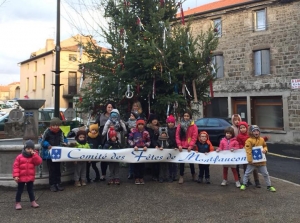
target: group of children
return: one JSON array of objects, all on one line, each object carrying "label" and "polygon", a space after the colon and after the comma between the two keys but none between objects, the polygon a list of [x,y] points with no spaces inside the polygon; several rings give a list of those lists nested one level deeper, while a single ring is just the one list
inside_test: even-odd
[{"label": "group of children", "polygon": [[[215,150],[210,141],[207,132],[201,131],[198,135],[198,129],[192,120],[192,116],[190,112],[186,112],[177,128],[175,125],[175,118],[171,115],[166,119],[167,128],[158,128],[158,134],[150,134],[145,127],[145,120],[137,118],[137,114],[133,111],[127,123],[129,133],[127,142],[129,146],[136,150],[142,148],[145,152],[151,145],[155,148],[160,150],[167,149],[178,149],[180,153],[184,149],[206,154]],[[245,190],[247,186],[251,185],[250,175],[253,171],[256,187],[261,188],[256,170],[257,168],[264,178],[269,191],[275,192],[276,190],[271,184],[270,178],[266,166],[266,162],[253,163],[252,156],[252,148],[256,146],[263,146],[263,153],[267,153],[267,148],[265,139],[260,136],[260,128],[256,125],[248,126],[247,122],[242,122],[239,115],[233,115],[232,120],[233,126],[225,129],[225,135],[215,152],[221,152],[227,149],[234,153],[234,150],[245,148],[248,164],[243,164],[244,172],[242,183],[240,185],[240,176],[238,166],[228,165],[223,165],[223,180],[221,184],[223,186],[227,185],[228,175],[228,168],[231,168],[236,184],[241,190]],[[57,118],[53,118],[50,123],[50,127],[44,133],[41,142],[42,147],[41,154],[42,158],[46,160],[49,172],[49,178],[50,190],[54,192],[65,190],[61,185],[60,162],[52,162],[49,151],[54,146],[71,146],[84,149],[101,149],[101,137],[98,124],[90,124],[88,132],[84,130],[78,130],[75,138],[76,142],[68,144],[60,129],[61,121]],[[26,183],[32,207],[40,207],[35,201],[33,190],[33,183],[35,176],[35,166],[39,165],[43,162],[41,158],[34,149],[34,143],[30,140],[26,142],[21,154],[18,155],[13,165],[13,178],[18,184],[15,209],[19,210],[22,209],[20,202],[22,192]],[[113,109],[102,134],[107,136],[107,140],[102,149],[121,149],[120,136],[120,130],[127,131],[124,124],[120,119],[119,113],[117,109]],[[74,162],[74,175],[75,187],[86,186],[86,180],[89,181],[89,169],[91,165],[94,170],[96,175],[95,181],[100,180],[100,173],[95,161],[89,162]],[[161,183],[165,181],[172,182],[177,179],[177,168],[178,164],[160,162],[159,164],[159,182]],[[191,172],[193,179],[199,183],[202,183],[205,177],[205,183],[210,184],[210,178],[209,165],[205,164],[199,164],[199,171],[198,180],[195,179],[195,171],[194,164],[190,164]],[[145,184],[144,177],[145,163],[133,163],[133,172],[135,179],[135,185]],[[120,185],[119,166],[119,162],[110,162],[109,165],[111,177],[108,181],[108,185]],[[183,184],[184,164],[180,162],[180,174],[179,183]]]}]

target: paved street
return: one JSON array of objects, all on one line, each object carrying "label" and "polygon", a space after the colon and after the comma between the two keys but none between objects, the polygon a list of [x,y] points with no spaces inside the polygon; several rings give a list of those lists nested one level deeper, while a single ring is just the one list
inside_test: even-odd
[{"label": "paved street", "polygon": [[246,191],[241,191],[235,187],[231,171],[229,175],[230,184],[224,187],[220,186],[222,179],[222,166],[211,166],[212,185],[200,184],[190,181],[191,176],[187,167],[186,172],[185,183],[180,186],[177,182],[169,183],[159,183],[150,181],[150,176],[146,176],[146,185],[134,185],[132,180],[126,180],[127,168],[122,168],[122,184],[118,186],[109,186],[103,182],[90,184],[85,187],[76,188],[72,185],[67,185],[65,191],[54,193],[46,189],[36,190],[37,200],[41,207],[37,209],[30,208],[27,193],[23,193],[23,211],[14,211],[14,204],[15,190],[0,189],[0,210],[1,222],[269,222],[298,222],[300,215],[299,209],[300,201],[300,186],[272,178],[272,183],[278,191],[273,193],[267,191],[262,178],[261,179],[263,187],[259,189],[252,187],[247,188]]}]

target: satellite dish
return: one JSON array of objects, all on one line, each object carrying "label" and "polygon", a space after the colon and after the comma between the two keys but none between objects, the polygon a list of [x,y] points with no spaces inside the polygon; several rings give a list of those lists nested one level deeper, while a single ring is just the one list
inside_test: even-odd
[{"label": "satellite dish", "polygon": [[69,108],[65,110],[64,114],[65,118],[67,121],[71,121],[76,117],[76,113],[75,109],[71,108]]}]

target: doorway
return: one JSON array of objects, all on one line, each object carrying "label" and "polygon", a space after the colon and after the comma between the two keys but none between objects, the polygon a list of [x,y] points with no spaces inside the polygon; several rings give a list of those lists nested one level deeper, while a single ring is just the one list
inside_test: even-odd
[{"label": "doorway", "polygon": [[242,120],[248,123],[247,116],[248,118],[247,109],[247,98],[245,97],[241,97],[239,98],[232,98],[232,108],[233,114],[239,114],[241,116]]}]

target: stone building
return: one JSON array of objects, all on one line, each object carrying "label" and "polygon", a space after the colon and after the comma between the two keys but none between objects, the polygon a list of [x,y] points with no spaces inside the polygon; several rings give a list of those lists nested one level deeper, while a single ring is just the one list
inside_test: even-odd
[{"label": "stone building", "polygon": [[188,10],[184,12],[185,19],[192,18],[192,33],[198,33],[202,30],[207,30],[210,26],[217,27],[219,34],[219,44],[217,49],[213,54],[212,62],[218,67],[216,74],[216,80],[213,85],[214,95],[210,105],[202,106],[204,117],[229,117],[237,113],[250,124],[255,124],[259,125],[264,135],[270,135],[270,141],[300,142],[300,94],[297,82],[300,78],[300,0],[222,0]]}]

